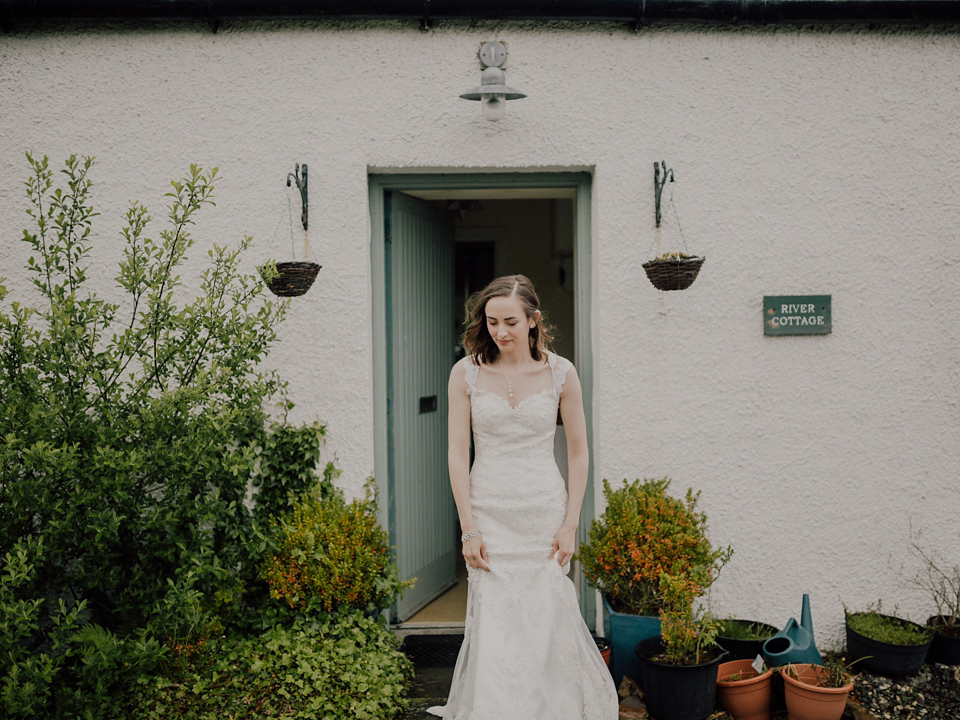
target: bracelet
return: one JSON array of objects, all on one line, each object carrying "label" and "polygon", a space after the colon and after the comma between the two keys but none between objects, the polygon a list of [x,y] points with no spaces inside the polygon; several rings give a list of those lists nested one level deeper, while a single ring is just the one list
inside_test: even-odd
[{"label": "bracelet", "polygon": [[475,530],[464,534],[461,537],[461,543],[465,543],[470,539],[480,534]]}]

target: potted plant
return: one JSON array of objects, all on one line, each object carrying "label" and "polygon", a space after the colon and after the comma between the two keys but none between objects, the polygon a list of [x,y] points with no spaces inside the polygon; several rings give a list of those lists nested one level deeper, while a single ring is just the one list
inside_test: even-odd
[{"label": "potted plant", "polygon": [[779,632],[779,628],[762,622],[740,619],[728,618],[721,621],[718,631],[717,643],[726,650],[730,661],[744,659],[751,661],[761,654],[763,643],[774,636]]},{"label": "potted plant", "polygon": [[735,659],[721,663],[718,668],[717,692],[717,703],[728,713],[737,720],[770,720],[773,691],[773,670],[762,664],[761,671],[756,670],[751,659]]},{"label": "potted plant", "polygon": [[927,662],[948,665],[960,665],[960,618],[956,615],[935,615],[927,619],[927,627],[935,633],[927,655]]},{"label": "potted plant", "polygon": [[263,280],[272,293],[281,297],[296,297],[305,294],[312,285],[321,266],[312,262],[299,261],[283,262],[277,263],[273,260],[269,260],[257,268]]},{"label": "potted plant", "polygon": [[611,666],[612,644],[607,638],[594,635],[593,636],[595,643],[607,668],[610,670]]},{"label": "potted plant", "polygon": [[949,665],[960,665],[960,564],[950,564],[938,553],[928,550],[920,541],[919,531],[911,544],[911,552],[920,562],[920,566],[908,582],[927,593],[938,613],[927,619],[927,627],[935,633],[927,656],[927,662]]},{"label": "potted plant", "polygon": [[661,636],[643,640],[637,645],[636,653],[641,663],[641,675],[644,700],[650,715],[658,720],[706,720],[714,710],[719,665],[727,653],[715,643],[719,621],[694,609],[695,600],[713,580],[715,575],[713,566],[696,566],[671,573],[663,573],[661,579],[662,604],[660,612]]},{"label": "potted plant", "polygon": [[688,288],[695,280],[704,262],[705,258],[697,256],[692,256],[682,252],[668,252],[641,265],[650,281],[658,290],[682,290]]},{"label": "potted plant", "polygon": [[840,720],[845,710],[848,697],[853,687],[853,679],[849,671],[849,665],[845,666],[839,658],[829,659],[824,665],[815,665],[803,663],[785,665],[781,670],[788,713],[790,720]]},{"label": "potted plant", "polygon": [[683,499],[667,495],[670,479],[665,478],[627,481],[615,489],[604,479],[605,510],[591,525],[588,545],[581,546],[578,553],[588,583],[603,594],[605,612],[604,635],[612,641],[614,678],[618,686],[624,674],[635,680],[639,677],[639,664],[634,651],[640,639],[660,635],[661,573],[700,565],[712,568],[711,576],[730,559],[732,548],[712,548],[706,536],[706,515],[696,509],[699,494],[689,489]]},{"label": "potted plant", "polygon": [[851,657],[862,660],[864,670],[892,677],[901,677],[916,673],[923,665],[933,637],[933,632],[928,628],[899,617],[883,614],[879,602],[875,609],[869,607],[866,611],[850,612],[845,609],[847,651]]}]

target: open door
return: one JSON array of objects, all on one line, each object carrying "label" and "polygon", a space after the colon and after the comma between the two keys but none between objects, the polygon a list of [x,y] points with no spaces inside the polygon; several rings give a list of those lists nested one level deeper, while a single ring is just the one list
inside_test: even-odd
[{"label": "open door", "polygon": [[447,383],[454,360],[455,337],[453,297],[454,251],[454,221],[451,214],[401,192],[387,192],[385,199],[385,258],[388,337],[387,353],[387,406],[388,460],[394,536],[400,579],[418,578],[415,586],[404,594],[397,607],[397,620],[402,622],[456,582],[457,517],[448,478],[447,457]]}]

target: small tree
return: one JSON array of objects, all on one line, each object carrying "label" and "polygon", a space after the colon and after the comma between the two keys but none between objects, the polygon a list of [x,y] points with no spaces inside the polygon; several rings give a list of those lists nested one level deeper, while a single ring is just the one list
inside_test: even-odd
[{"label": "small tree", "polygon": [[389,608],[415,580],[401,581],[392,554],[388,533],[378,525],[375,485],[372,479],[367,484],[365,498],[346,502],[342,492],[328,483],[321,483],[295,503],[291,512],[282,518],[277,551],[267,555],[263,571],[272,597],[307,612],[358,609],[372,614]]},{"label": "small tree", "polygon": [[[27,603],[36,617],[1,637],[0,676],[15,686],[20,668],[15,657],[20,648],[64,664],[71,652],[55,646],[63,619],[128,639],[146,630],[160,639],[201,637],[217,627],[217,616],[256,574],[267,539],[243,502],[264,436],[264,404],[283,388],[277,376],[260,368],[287,305],[265,300],[260,278],[239,272],[239,258],[252,241],[248,236],[233,249],[213,244],[194,299],[183,303],[179,268],[194,240],[188,232],[199,209],[212,203],[216,172],[192,166],[184,178],[172,182],[166,225],[155,238],[147,233],[151,218],[141,203],[130,205],[122,232],[125,243],[115,279],[127,298],[122,305],[106,302],[88,287],[87,268],[95,213],[90,203],[92,158],[69,157],[62,172],[64,183],[57,188],[46,157],[40,161],[27,154],[31,174],[26,184],[33,227],[22,235],[32,252],[27,267],[42,301],[35,307],[17,300],[0,312],[0,558],[7,557],[1,597],[3,613]],[[60,712],[71,712],[63,703],[78,680],[62,673],[49,689]],[[106,647],[103,635],[87,631],[88,645]],[[10,294],[0,285],[0,301]]]},{"label": "small tree", "polygon": [[694,568],[701,568],[703,574],[699,577],[701,592],[705,591],[721,568],[732,556],[732,548],[713,548],[707,536],[707,516],[696,509],[699,495],[689,488],[683,499],[672,497],[667,492],[671,481],[665,477],[660,479],[635,480],[613,489],[607,479],[603,481],[607,506],[602,515],[594,520],[589,531],[589,545],[580,546],[579,555],[588,582],[607,596],[615,611],[643,615],[657,615],[664,601],[661,583],[665,573],[670,575],[687,574]]},{"label": "small tree", "polygon": [[[910,553],[918,564],[913,573],[906,576],[907,582],[925,593],[937,613],[931,618],[933,626],[940,634],[955,638],[960,638],[960,563],[956,558],[948,559],[941,549],[925,545],[922,530],[911,531]],[[957,547],[948,542],[947,547]],[[901,573],[906,573],[905,569],[901,566]]]},{"label": "small tree", "polygon": [[663,600],[659,614],[663,647],[663,660],[668,663],[682,665],[694,665],[706,661],[705,655],[716,650],[716,640],[720,622],[695,607],[696,600],[702,594],[704,587],[712,582],[711,568],[701,566],[675,574],[662,572],[660,586]]}]

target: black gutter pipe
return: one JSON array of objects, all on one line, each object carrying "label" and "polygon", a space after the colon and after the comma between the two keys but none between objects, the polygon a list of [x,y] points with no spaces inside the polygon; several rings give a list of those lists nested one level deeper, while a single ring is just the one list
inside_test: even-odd
[{"label": "black gutter pipe", "polygon": [[638,26],[650,23],[703,23],[724,25],[891,24],[928,25],[960,25],[960,0],[0,0],[0,23],[7,27],[19,22],[204,21],[214,23],[236,20],[285,20],[395,19],[417,21],[426,26],[442,20],[557,20],[631,23]]}]

